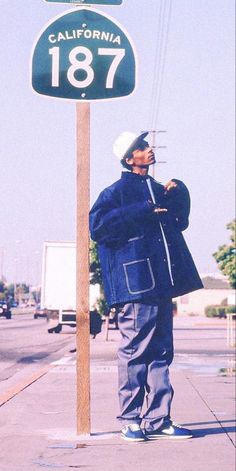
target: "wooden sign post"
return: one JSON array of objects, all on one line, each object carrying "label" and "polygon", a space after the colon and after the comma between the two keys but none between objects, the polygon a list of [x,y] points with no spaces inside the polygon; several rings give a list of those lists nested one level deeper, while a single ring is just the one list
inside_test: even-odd
[{"label": "wooden sign post", "polygon": [[89,323],[89,221],[90,181],[90,103],[76,103],[77,151],[77,204],[76,241],[77,249],[76,272],[76,334],[77,356],[77,434],[84,434],[90,433],[90,364],[89,360],[90,356],[89,348],[90,342]]}]

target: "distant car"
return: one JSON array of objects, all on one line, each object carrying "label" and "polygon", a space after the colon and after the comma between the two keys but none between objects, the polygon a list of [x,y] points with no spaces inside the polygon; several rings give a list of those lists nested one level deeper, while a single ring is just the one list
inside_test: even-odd
[{"label": "distant car", "polygon": [[5,317],[7,319],[11,319],[12,315],[10,306],[8,302],[4,301],[0,301],[0,317]]},{"label": "distant car", "polygon": [[39,306],[37,306],[34,313],[34,319],[36,319],[42,317],[46,318],[47,316],[47,309],[44,309]]}]

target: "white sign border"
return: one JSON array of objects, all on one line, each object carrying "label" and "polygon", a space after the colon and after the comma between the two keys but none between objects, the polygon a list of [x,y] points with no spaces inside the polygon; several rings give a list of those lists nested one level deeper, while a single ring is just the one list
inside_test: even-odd
[{"label": "white sign border", "polygon": [[81,103],[86,102],[88,103],[112,101],[122,99],[126,99],[130,97],[135,93],[138,86],[138,57],[135,44],[129,33],[127,31],[118,21],[111,16],[105,13],[93,8],[83,6],[79,6],[80,10],[93,11],[105,17],[116,24],[124,33],[127,37],[132,47],[135,59],[135,67],[136,65],[135,74],[135,86],[132,92],[128,95],[117,97],[97,99],[80,99],[61,97],[46,95],[40,93],[35,90],[32,85],[32,74],[33,58],[35,49],[39,40],[46,29],[58,19],[69,14],[74,11],[71,9],[57,15],[48,21],[40,31],[37,36],[34,42],[31,50],[30,61],[30,87],[34,94],[39,95],[46,98],[60,100],[64,100],[68,102],[72,102]]}]

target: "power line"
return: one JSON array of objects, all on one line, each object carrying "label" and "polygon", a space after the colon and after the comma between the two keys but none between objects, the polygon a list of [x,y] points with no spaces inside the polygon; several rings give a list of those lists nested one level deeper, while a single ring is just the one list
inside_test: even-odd
[{"label": "power line", "polygon": [[151,101],[150,124],[149,129],[155,129],[158,120],[160,104],[161,94],[163,85],[163,81],[166,59],[171,15],[172,5],[172,0],[160,0],[159,7],[157,12],[158,18],[158,30],[156,42],[154,65],[153,83],[152,84]]},{"label": "power line", "polygon": [[153,129],[153,119],[154,105],[156,93],[156,89],[159,70],[160,56],[161,39],[161,35],[163,19],[163,0],[159,0],[157,4],[157,8],[156,15],[158,19],[157,29],[157,33],[155,51],[154,62],[153,77],[151,95],[150,100],[150,114],[149,129]]}]

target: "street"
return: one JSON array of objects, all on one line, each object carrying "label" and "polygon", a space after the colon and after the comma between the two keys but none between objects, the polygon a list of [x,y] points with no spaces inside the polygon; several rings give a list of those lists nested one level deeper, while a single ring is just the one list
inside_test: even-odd
[{"label": "street", "polygon": [[24,314],[12,315],[12,319],[8,320],[4,318],[0,318],[0,395],[13,386],[17,387],[18,382],[32,373],[58,359],[66,352],[66,353],[75,348],[75,329],[65,326],[60,334],[48,334],[47,327],[47,323],[45,318],[34,319],[32,313]]},{"label": "street", "polygon": [[[64,325],[61,334],[48,334],[46,318],[33,319],[33,313],[19,314],[13,314],[11,321],[0,317],[0,397],[6,392],[13,389],[14,394],[19,392],[22,388],[22,381],[26,381],[26,387],[30,384],[27,380],[31,375],[41,371],[65,355],[69,355],[74,351],[76,342],[75,335],[76,329]],[[226,320],[186,317],[185,319],[177,316],[174,320],[174,332],[175,358],[172,366],[172,370],[182,370],[194,374],[204,374],[231,375],[235,368],[232,348],[228,348],[226,341]],[[104,342],[104,348],[97,350],[95,343],[91,337],[91,359],[103,363],[112,362],[116,363],[116,352],[112,340],[114,333],[119,339],[119,332],[114,331],[112,326],[109,332],[108,342]],[[97,338],[100,339],[103,334],[99,334]]]},{"label": "street", "polygon": [[[0,393],[4,390],[10,379],[20,372],[27,374],[39,367],[44,366],[62,357],[62,348],[64,353],[70,353],[75,347],[75,329],[64,325],[61,334],[48,334],[46,318],[34,319],[32,313],[13,315],[11,321],[0,317]],[[176,317],[174,321],[174,332],[175,354],[174,367],[193,370],[199,369],[207,371],[218,371],[223,368],[231,368],[232,362],[232,349],[227,348],[226,339],[226,321],[218,320],[204,319],[204,325],[197,319],[186,318],[185,325],[183,319]],[[98,353],[91,347],[91,357],[105,361],[116,360],[116,354],[107,341],[104,345],[104,350],[99,352],[99,358],[97,358]],[[109,339],[113,328],[109,332]]]}]

